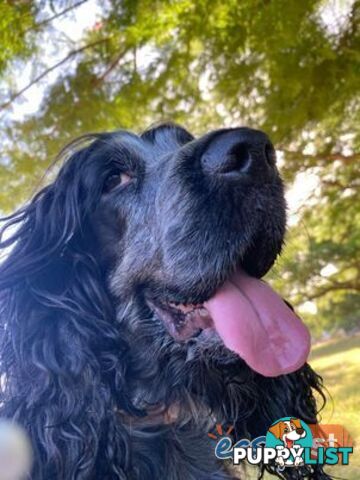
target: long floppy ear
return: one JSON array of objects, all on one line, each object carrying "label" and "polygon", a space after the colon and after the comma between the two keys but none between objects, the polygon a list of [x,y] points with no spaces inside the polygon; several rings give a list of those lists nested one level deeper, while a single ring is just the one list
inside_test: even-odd
[{"label": "long floppy ear", "polygon": [[277,422],[277,423],[269,428],[269,430],[276,438],[280,438],[281,436],[281,422]]},{"label": "long floppy ear", "polygon": [[[101,193],[101,142],[95,141],[72,154],[60,171],[55,181],[37,194],[31,203],[7,218],[4,230],[10,232],[0,244],[0,248],[10,249],[6,259],[0,265],[0,379],[0,415],[15,419],[28,430],[34,450],[35,464],[32,478],[47,480],[51,478],[77,479],[106,477],[117,474],[121,478],[121,471],[126,469],[128,435],[116,418],[116,408],[132,411],[124,390],[127,347],[115,327],[113,306],[106,288],[103,274],[95,255],[94,240],[88,219]],[[103,463],[102,474],[98,477],[93,466]]]}]

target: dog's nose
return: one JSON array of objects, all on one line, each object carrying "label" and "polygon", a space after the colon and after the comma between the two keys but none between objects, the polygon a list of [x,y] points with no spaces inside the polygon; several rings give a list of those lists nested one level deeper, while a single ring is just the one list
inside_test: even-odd
[{"label": "dog's nose", "polygon": [[201,163],[204,170],[211,174],[230,178],[248,176],[256,177],[260,179],[274,170],[275,162],[275,152],[274,148],[266,134],[260,131],[247,128],[235,128],[237,129],[226,130],[215,132],[207,139],[206,145],[201,157]]}]

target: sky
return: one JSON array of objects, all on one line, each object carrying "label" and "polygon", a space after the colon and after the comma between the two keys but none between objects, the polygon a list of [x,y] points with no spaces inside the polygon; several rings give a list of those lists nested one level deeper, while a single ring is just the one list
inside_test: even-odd
[{"label": "sky", "polygon": [[[54,42],[54,35],[59,36],[56,32],[60,32],[69,40],[76,44],[82,37],[85,30],[93,27],[96,23],[102,10],[98,0],[89,0],[73,11],[71,15],[62,17],[55,19],[52,23],[53,28],[50,34],[52,37],[50,42],[45,38],[42,54],[42,60],[49,65],[54,64],[65,56],[66,51],[71,49],[68,47],[59,49],[59,45],[64,46],[63,42]],[[15,107],[9,115],[9,120],[21,120],[27,115],[35,114],[40,104],[47,86],[55,81],[59,74],[58,70],[51,73],[42,81],[33,86],[21,97],[20,101],[15,103]],[[33,67],[31,62],[27,62],[18,66],[19,72],[17,76],[17,85],[16,90],[20,90],[29,83],[33,73]],[[54,14],[49,11],[43,11],[39,21],[50,17]]]}]

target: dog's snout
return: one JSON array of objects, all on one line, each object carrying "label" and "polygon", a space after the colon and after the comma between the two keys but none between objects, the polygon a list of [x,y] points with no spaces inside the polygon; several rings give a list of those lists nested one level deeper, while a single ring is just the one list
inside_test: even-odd
[{"label": "dog's snout", "polygon": [[270,173],[275,165],[275,150],[267,136],[262,132],[246,128],[240,128],[215,133],[214,138],[210,138],[201,157],[201,163],[204,170],[210,174],[222,176],[223,178],[230,177],[241,177],[245,175],[261,178],[265,175]]},{"label": "dog's snout", "polygon": [[242,141],[232,142],[232,144],[226,139],[224,139],[226,143],[217,141],[209,147],[202,157],[202,161],[204,168],[212,173],[219,174],[225,174],[233,172],[245,172],[248,168],[250,161],[250,156],[248,147],[246,143]]}]

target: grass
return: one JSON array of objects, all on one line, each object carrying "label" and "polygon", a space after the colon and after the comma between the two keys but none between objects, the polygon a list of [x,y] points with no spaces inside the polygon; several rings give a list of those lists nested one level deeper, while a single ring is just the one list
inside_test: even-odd
[{"label": "grass", "polygon": [[321,414],[322,418],[320,423],[335,424],[340,424],[347,428],[355,443],[354,452],[350,459],[350,466],[328,467],[328,472],[333,475],[348,480],[360,480],[360,334],[351,338],[343,338],[335,340],[313,347],[312,353],[310,359],[311,366],[324,378],[324,382],[331,396],[325,408]]}]

